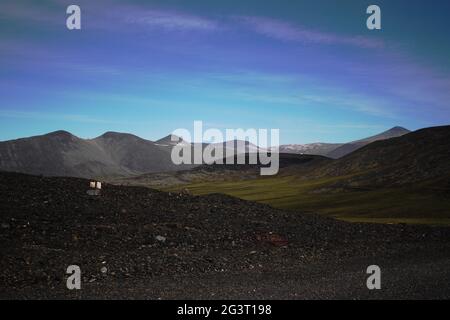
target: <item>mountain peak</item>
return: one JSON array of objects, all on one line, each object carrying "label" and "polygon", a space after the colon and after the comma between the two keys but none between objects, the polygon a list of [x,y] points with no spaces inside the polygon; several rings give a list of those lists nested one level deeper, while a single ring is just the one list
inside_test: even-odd
[{"label": "mountain peak", "polygon": [[183,138],[173,134],[170,134],[156,141],[156,143],[161,144],[173,144],[182,143],[184,142]]},{"label": "mountain peak", "polygon": [[366,145],[376,141],[383,140],[400,137],[406,134],[410,133],[410,131],[404,128],[399,126],[395,126],[395,127],[376,135],[363,139],[355,141],[350,142],[343,145],[328,153],[327,156],[331,158],[335,158],[335,159],[343,157],[348,154],[349,154]]},{"label": "mountain peak", "polygon": [[374,142],[379,140],[383,140],[398,137],[404,135],[411,132],[407,129],[399,126],[395,126],[390,129],[383,132],[379,134],[363,139],[351,142],[349,143],[352,144],[358,144],[364,142]]},{"label": "mountain peak", "polygon": [[97,139],[101,138],[110,139],[118,139],[128,137],[137,137],[133,135],[128,133],[124,133],[111,131],[108,131],[106,132],[100,136],[95,139]]},{"label": "mountain peak", "polygon": [[408,133],[411,131],[403,127],[399,126],[395,126],[385,132],[401,132]]},{"label": "mountain peak", "polygon": [[67,131],[63,130],[56,130],[58,131],[51,132],[47,134],[43,135],[46,136],[50,137],[67,138],[71,138],[76,137],[73,134]]}]

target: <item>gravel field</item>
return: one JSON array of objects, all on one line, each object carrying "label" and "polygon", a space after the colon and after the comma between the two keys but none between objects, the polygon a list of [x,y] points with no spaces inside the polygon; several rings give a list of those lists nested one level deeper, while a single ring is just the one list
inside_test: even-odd
[{"label": "gravel field", "polygon": [[[89,181],[75,178],[47,178],[0,172],[0,299],[281,299],[450,299],[450,228],[400,225],[351,224],[315,215],[281,211],[265,205],[217,194],[199,197],[186,194],[166,193],[145,188],[104,185],[100,196],[87,196]],[[366,286],[366,268],[370,265],[379,265],[382,271],[382,290],[368,290]],[[66,268],[70,265],[79,265],[82,273],[82,290],[67,290],[66,285]]]}]

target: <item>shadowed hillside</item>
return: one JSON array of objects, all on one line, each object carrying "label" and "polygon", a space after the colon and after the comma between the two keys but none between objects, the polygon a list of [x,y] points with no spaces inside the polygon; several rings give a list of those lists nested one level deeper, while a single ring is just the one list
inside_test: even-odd
[{"label": "shadowed hillside", "polygon": [[213,192],[220,192],[250,200],[259,201],[280,208],[320,213],[347,220],[356,221],[401,222],[442,224],[450,224],[450,153],[450,126],[423,129],[397,138],[372,143],[341,159],[325,161],[311,167],[294,164],[281,170],[279,175],[274,177],[255,177],[251,179],[231,179],[221,182],[213,182],[206,174],[200,179],[185,183],[181,186],[172,185],[168,190],[175,190],[179,188],[185,188],[196,194],[205,194]]},{"label": "shadowed hillside", "polygon": [[328,157],[337,159],[342,157],[355,151],[373,142],[378,141],[389,139],[401,136],[406,134],[410,132],[410,131],[404,128],[400,127],[393,127],[391,129],[377,135],[363,139],[347,143],[343,145],[338,147],[332,151],[329,152],[325,155]]},{"label": "shadowed hillside", "polygon": [[[249,164],[250,155],[246,154],[244,159],[247,164],[237,164],[237,157],[234,157],[233,164],[226,164],[229,158],[222,159],[224,164],[206,164],[198,166],[190,170],[182,170],[175,172],[171,172],[153,173],[130,177],[108,179],[109,183],[139,186],[144,186],[156,188],[161,188],[175,186],[180,186],[196,182],[208,181],[212,182],[235,181],[251,180],[260,177],[260,168],[268,166],[261,165],[258,155],[253,154],[257,160],[257,164]],[[332,160],[325,157],[312,155],[284,154],[279,154],[279,162],[280,172],[289,171],[292,167],[297,172],[301,170],[306,173]]]},{"label": "shadowed hillside", "polygon": [[335,161],[320,169],[319,176],[337,176],[356,175],[354,177],[346,180],[347,185],[355,185],[370,187],[384,187],[394,185],[409,185],[435,179],[439,180],[450,177],[450,125],[424,129],[399,137],[372,143],[341,159]]}]

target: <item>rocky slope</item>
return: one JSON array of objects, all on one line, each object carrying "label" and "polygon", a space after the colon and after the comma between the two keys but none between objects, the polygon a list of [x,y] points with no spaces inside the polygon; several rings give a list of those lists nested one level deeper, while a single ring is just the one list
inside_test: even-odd
[{"label": "rocky slope", "polygon": [[[281,299],[316,298],[450,298],[450,260],[450,229],[407,226],[352,224],[312,215],[277,210],[268,206],[221,195],[198,197],[182,194],[160,192],[144,188],[105,185],[100,196],[92,197],[86,194],[89,181],[75,178],[47,178],[0,172],[0,253],[0,298],[121,298],[171,299],[178,298],[276,298]],[[376,292],[367,290],[365,269],[371,264],[379,264],[383,269],[384,289]],[[82,289],[78,291],[67,291],[65,269],[70,265],[79,265],[82,271]]]}]

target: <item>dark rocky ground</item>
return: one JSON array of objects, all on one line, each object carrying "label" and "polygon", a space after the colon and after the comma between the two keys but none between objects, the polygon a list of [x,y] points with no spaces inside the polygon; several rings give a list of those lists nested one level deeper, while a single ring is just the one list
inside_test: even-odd
[{"label": "dark rocky ground", "polygon": [[[88,180],[72,178],[46,178],[0,172],[0,299],[100,298],[137,299],[264,299],[268,298],[279,299],[421,299],[450,298],[450,229],[424,226],[353,224],[316,216],[277,210],[268,206],[221,195],[197,197],[184,194],[171,194],[143,188],[105,185],[99,197],[87,196]],[[382,290],[370,291],[366,288],[366,267],[374,263],[382,268]],[[73,291],[66,289],[66,267],[74,264],[80,266],[82,271],[82,289]]]}]

